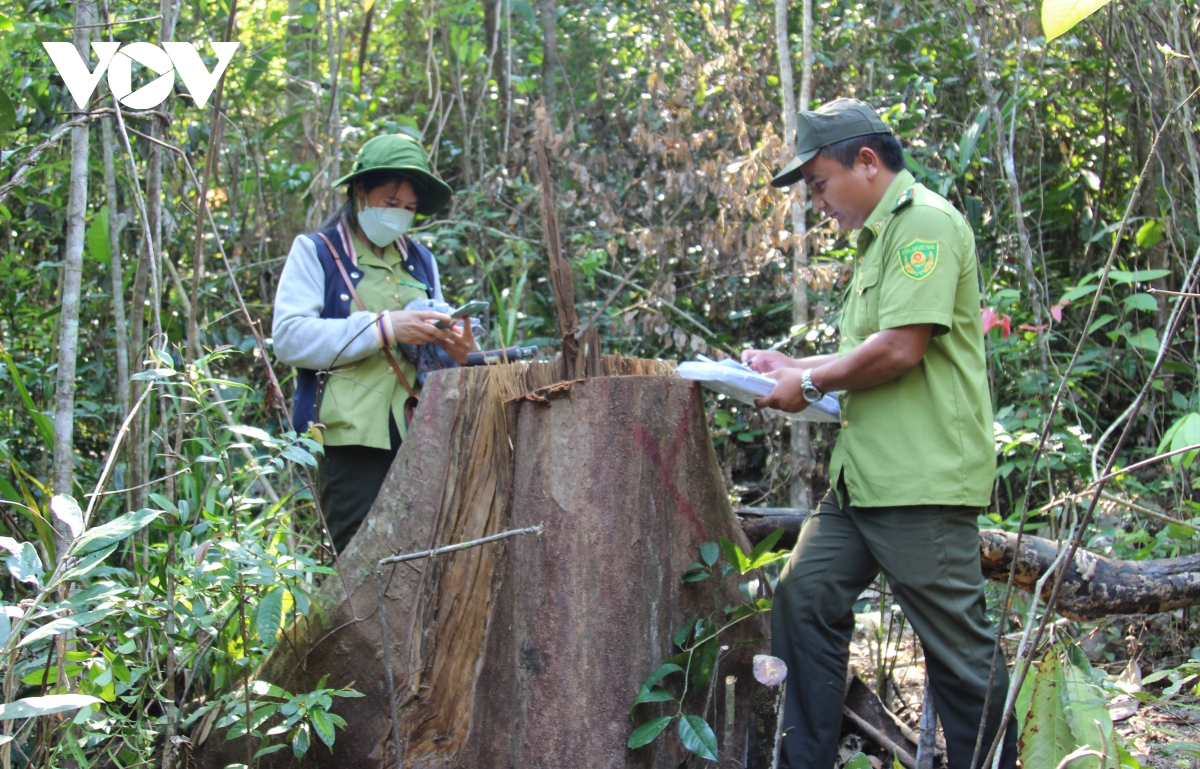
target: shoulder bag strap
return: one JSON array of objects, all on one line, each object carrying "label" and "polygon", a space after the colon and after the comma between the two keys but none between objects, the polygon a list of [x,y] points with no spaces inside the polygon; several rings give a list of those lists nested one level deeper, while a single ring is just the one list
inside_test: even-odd
[{"label": "shoulder bag strap", "polygon": [[[353,283],[337,251],[330,240],[321,232],[316,233],[322,238],[330,250],[336,265],[345,282],[351,296],[359,309],[366,312],[365,307],[357,294]],[[415,393],[391,352],[386,345],[386,338],[385,345],[382,350],[390,365],[404,387],[411,397],[416,398]]]}]

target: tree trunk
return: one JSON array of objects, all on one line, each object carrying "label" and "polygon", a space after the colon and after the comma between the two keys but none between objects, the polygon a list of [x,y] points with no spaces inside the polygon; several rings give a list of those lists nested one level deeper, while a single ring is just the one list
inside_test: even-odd
[{"label": "tree trunk", "polygon": [[120,414],[122,421],[128,413],[130,407],[129,390],[128,326],[126,317],[123,268],[118,208],[118,200],[114,153],[115,139],[112,128],[112,118],[104,118],[102,122],[104,175],[107,205],[114,320],[114,328],[118,399],[121,409]]},{"label": "tree trunk", "polygon": [[[68,208],[66,214],[66,238],[62,279],[60,290],[61,311],[54,418],[55,434],[52,487],[57,494],[73,494],[73,432],[75,381],[87,196],[89,135],[89,126],[85,124],[71,128],[71,143]],[[77,0],[74,6],[74,43],[84,61],[90,60],[91,25],[95,22],[91,0]],[[54,527],[57,557],[61,558],[66,544],[56,520]]]},{"label": "tree trunk", "polygon": [[[1056,611],[1069,619],[1083,621],[1111,615],[1151,614],[1200,605],[1200,554],[1144,561],[1131,561],[1111,559],[1080,549],[1064,581]],[[1026,534],[1022,538],[1019,556],[1016,555],[1017,534],[992,529],[980,530],[981,558],[984,576],[993,582],[1006,583],[1014,557],[1018,560],[1013,584],[1021,590],[1032,592],[1041,576],[1051,567],[1057,553],[1058,543]],[[742,518],[742,528],[751,542],[757,542],[778,528],[784,528],[792,542],[807,515],[805,511],[783,508],[745,508],[737,511]],[[1042,599],[1048,599],[1052,585],[1047,583]]]},{"label": "tree trunk", "polygon": [[556,126],[555,115],[556,98],[555,73],[557,66],[557,6],[555,0],[538,0],[538,6],[543,37],[542,92],[547,118],[552,129]]},{"label": "tree trunk", "polygon": [[[323,584],[324,614],[291,627],[257,677],[296,692],[307,691],[328,674],[326,686],[356,686],[366,697],[336,701],[349,726],[338,735],[334,751],[311,749],[304,766],[396,767],[374,571],[379,559],[541,524],[544,531],[430,559],[386,566],[381,573],[404,767],[678,767],[683,755],[672,729],[647,747],[629,751],[630,705],[647,676],[676,652],[672,638],[688,617],[741,603],[734,575],[718,583],[684,584],[679,577],[699,556],[700,544],[725,537],[748,547],[728,504],[697,388],[682,380],[657,376],[599,376],[576,382],[557,382],[557,365],[516,365],[443,371],[429,378],[413,425],[369,516],[341,559],[341,574]],[[766,635],[764,625],[753,617],[720,637],[736,651],[720,661],[719,674],[750,683],[753,645],[737,645]],[[720,745],[722,757],[740,761],[747,751],[751,686],[738,686],[733,743]],[[197,766],[221,767],[243,755],[243,748],[215,733],[198,748]],[[685,713],[710,715],[723,734],[724,686],[688,694]],[[663,365],[606,357],[598,374],[658,373]],[[639,706],[638,721],[674,711],[657,704]],[[290,764],[285,751],[263,758],[265,766]]]}]

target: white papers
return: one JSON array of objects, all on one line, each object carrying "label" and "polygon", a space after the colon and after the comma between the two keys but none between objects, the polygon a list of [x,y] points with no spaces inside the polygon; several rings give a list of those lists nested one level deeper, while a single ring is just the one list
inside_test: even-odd
[{"label": "white papers", "polygon": [[[719,362],[700,356],[702,360],[679,363],[677,371],[681,377],[699,382],[707,388],[752,405],[754,401],[770,393],[776,384],[775,380],[753,371],[743,364],[730,359]],[[837,422],[840,414],[840,405],[836,393],[827,393],[821,400],[810,405],[801,413],[792,413],[769,409],[773,412],[796,421]]]}]

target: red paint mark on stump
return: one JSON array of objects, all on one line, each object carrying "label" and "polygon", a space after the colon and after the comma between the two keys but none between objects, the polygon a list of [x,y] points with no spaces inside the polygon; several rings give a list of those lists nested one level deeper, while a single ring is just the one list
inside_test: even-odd
[{"label": "red paint mark on stump", "polygon": [[675,504],[701,537],[707,539],[703,525],[690,502],[678,487],[673,477],[674,468],[682,448],[691,416],[691,409],[686,409],[672,440],[671,455],[664,459],[657,442],[652,434],[642,426],[636,427],[635,434],[637,439],[653,464],[659,471],[663,490],[673,497]]}]

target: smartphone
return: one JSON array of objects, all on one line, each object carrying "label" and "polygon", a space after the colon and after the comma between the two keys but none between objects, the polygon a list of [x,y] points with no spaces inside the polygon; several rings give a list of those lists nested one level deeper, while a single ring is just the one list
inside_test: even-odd
[{"label": "smartphone", "polygon": [[[468,317],[473,313],[484,311],[488,306],[487,302],[478,300],[468,302],[450,313],[451,319],[458,320]],[[441,321],[437,321],[434,325],[439,328],[449,328],[454,322]]]}]

